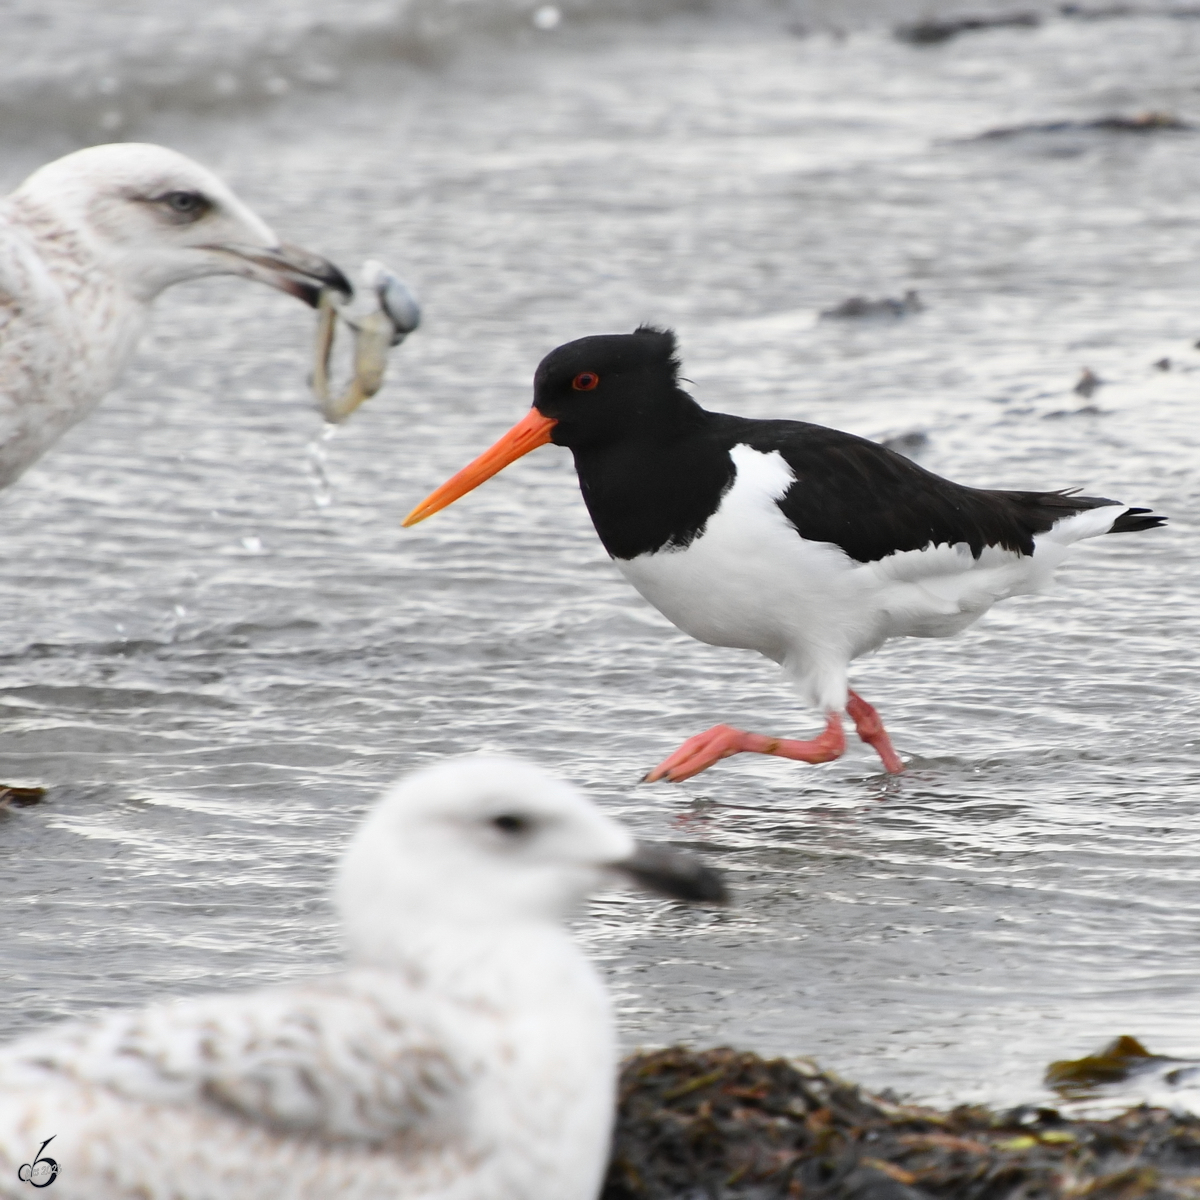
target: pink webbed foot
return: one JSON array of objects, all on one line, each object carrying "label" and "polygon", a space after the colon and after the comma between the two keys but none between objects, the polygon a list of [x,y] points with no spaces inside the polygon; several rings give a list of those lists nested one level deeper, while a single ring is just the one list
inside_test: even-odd
[{"label": "pink webbed foot", "polygon": [[879,716],[875,708],[854,692],[850,690],[846,711],[853,721],[860,739],[875,749],[888,773],[895,774],[903,773],[904,765],[895,750]]},{"label": "pink webbed foot", "polygon": [[723,758],[741,752],[763,753],[815,764],[835,760],[845,751],[845,741],[841,718],[838,713],[829,713],[825,730],[816,738],[808,741],[772,738],[719,725],[689,739],[681,747],[644,777],[645,782],[664,780],[679,782],[698,774]]}]

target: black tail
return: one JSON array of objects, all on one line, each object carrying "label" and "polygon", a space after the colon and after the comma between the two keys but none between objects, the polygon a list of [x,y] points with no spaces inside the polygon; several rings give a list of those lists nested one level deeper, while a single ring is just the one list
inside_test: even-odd
[{"label": "black tail", "polygon": [[1128,509],[1115,520],[1109,532],[1113,533],[1128,532],[1135,532],[1158,527],[1166,524],[1167,518],[1153,513],[1150,509],[1133,507]]}]

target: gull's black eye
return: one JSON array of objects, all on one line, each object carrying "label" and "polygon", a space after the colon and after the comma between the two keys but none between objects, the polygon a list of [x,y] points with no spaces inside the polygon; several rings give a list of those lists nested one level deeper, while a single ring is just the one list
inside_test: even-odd
[{"label": "gull's black eye", "polygon": [[600,381],[599,376],[593,372],[581,372],[572,379],[572,389],[580,391],[590,391],[597,387]]},{"label": "gull's black eye", "polygon": [[158,197],[158,202],[176,219],[183,221],[193,221],[198,219],[211,208],[211,203],[201,193],[175,189]]},{"label": "gull's black eye", "polygon": [[496,816],[491,819],[492,826],[507,836],[512,837],[518,837],[529,832],[532,827],[532,822],[527,818],[513,813],[504,813]]}]

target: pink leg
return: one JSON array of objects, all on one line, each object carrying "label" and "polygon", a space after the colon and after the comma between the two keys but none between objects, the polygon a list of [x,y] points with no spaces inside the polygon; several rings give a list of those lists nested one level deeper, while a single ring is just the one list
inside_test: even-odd
[{"label": "pink leg", "polygon": [[904,766],[896,752],[877,712],[871,705],[851,690],[845,711],[855,723],[857,734],[862,741],[873,747],[880,757],[887,773],[898,774],[904,772]]},{"label": "pink leg", "polygon": [[677,751],[645,776],[644,782],[654,782],[664,779],[673,782],[679,782],[700,773],[721,759],[740,752],[751,752],[769,754],[810,763],[820,763],[835,760],[845,751],[845,741],[840,713],[830,712],[824,732],[810,742],[772,738],[719,725],[686,741]]}]

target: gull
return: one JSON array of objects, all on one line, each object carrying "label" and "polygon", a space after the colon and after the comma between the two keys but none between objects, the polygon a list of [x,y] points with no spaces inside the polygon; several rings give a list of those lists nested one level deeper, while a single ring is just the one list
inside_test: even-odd
[{"label": "gull", "polygon": [[721,901],[725,892],[717,874],[683,853],[641,844],[572,787],[519,759],[473,756],[443,762],[402,779],[364,820],[340,863],[335,895],[344,928],[346,970],[288,986],[163,1003],[51,1028],[0,1048],[0,1198],[27,1198],[28,1182],[52,1178],[55,1200],[596,1200],[602,1182],[613,1119],[617,1051],[610,1002],[598,975],[564,928],[565,917],[613,871],[676,898]]},{"label": "gull", "polygon": [[10,485],[68,429],[87,416],[118,381],[134,351],[156,296],[173,284],[212,275],[236,275],[264,282],[315,306],[325,287],[350,296],[352,288],[338,268],[320,256],[284,243],[212,173],[176,151],[150,144],[126,143],[86,148],[43,166],[0,202],[0,488]]}]

